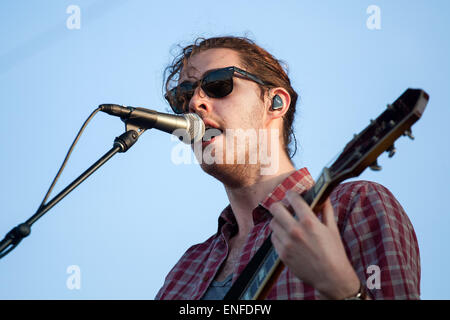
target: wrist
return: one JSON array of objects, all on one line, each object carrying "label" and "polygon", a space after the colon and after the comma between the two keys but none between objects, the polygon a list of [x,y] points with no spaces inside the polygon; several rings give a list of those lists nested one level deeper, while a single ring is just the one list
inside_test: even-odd
[{"label": "wrist", "polygon": [[[338,300],[352,299],[357,296],[360,297],[365,293],[365,287],[359,279],[355,272],[352,276],[349,276],[350,280],[349,279],[333,283],[333,286],[329,283],[327,287],[317,288],[323,295],[329,299]],[[360,291],[364,289],[364,292]]]},{"label": "wrist", "polygon": [[360,287],[358,291],[355,295],[350,296],[346,298],[343,299],[345,300],[367,300],[367,293],[365,285],[361,282],[360,283]]}]

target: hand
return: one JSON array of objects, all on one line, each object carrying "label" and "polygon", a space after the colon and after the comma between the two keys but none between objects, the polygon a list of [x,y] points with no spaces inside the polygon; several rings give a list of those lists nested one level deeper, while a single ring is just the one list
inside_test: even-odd
[{"label": "hand", "polygon": [[322,211],[322,223],[301,196],[289,189],[286,196],[298,219],[297,221],[281,202],[274,203],[270,208],[273,218],[270,224],[272,231],[272,242],[281,260],[295,276],[312,286],[329,299],[342,299],[356,295],[360,286],[360,282],[346,254],[334,216],[334,211],[329,198],[324,203]]}]

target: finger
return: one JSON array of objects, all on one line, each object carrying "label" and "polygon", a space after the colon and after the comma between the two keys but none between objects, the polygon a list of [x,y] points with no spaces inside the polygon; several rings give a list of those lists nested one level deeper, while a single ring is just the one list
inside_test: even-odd
[{"label": "finger", "polygon": [[278,239],[280,243],[285,243],[286,239],[287,241],[288,235],[287,230],[282,227],[275,219],[272,219],[269,225],[272,231],[272,235],[276,236]]},{"label": "finger", "polygon": [[282,248],[282,244],[281,246],[282,241],[280,240],[279,236],[273,233],[271,235],[271,241],[277,253],[279,253],[280,248]]},{"label": "finger", "polygon": [[300,223],[301,222],[306,218],[309,218],[313,220],[318,220],[317,218],[309,206],[306,202],[300,195],[295,192],[291,190],[290,190],[286,192],[286,197],[289,202],[293,208]]},{"label": "finger", "polygon": [[294,218],[287,208],[280,202],[274,202],[269,209],[273,216],[273,218],[283,229],[287,229],[291,226],[295,224],[296,222]]},{"label": "finger", "polygon": [[282,230],[284,230],[276,220],[277,219],[272,219],[269,224],[269,226],[273,233],[281,233]]},{"label": "finger", "polygon": [[280,232],[272,232],[270,236],[271,236],[271,240],[274,247],[280,259],[285,263],[286,263],[290,256],[291,258],[292,256],[293,242],[288,233],[284,229],[280,229]]},{"label": "finger", "polygon": [[326,226],[331,227],[337,230],[338,229],[337,224],[335,218],[334,211],[334,207],[333,209],[329,196],[324,203],[322,210],[323,220],[323,222]]}]

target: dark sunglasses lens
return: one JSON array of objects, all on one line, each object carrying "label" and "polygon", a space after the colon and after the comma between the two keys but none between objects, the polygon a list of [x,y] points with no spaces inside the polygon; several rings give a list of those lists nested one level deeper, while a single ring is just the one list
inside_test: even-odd
[{"label": "dark sunglasses lens", "polygon": [[187,112],[189,102],[193,95],[194,90],[191,83],[183,83],[169,91],[166,97],[172,109],[175,113],[180,114]]},{"label": "dark sunglasses lens", "polygon": [[202,88],[209,97],[216,98],[222,98],[226,96],[232,92],[233,88],[233,71],[226,69],[224,70],[220,70],[214,71],[205,76],[202,82]]},{"label": "dark sunglasses lens", "polygon": [[179,107],[179,103],[177,102],[176,93],[176,88],[173,89],[166,93],[165,97],[172,109],[174,113],[178,114],[182,113],[182,112]]}]

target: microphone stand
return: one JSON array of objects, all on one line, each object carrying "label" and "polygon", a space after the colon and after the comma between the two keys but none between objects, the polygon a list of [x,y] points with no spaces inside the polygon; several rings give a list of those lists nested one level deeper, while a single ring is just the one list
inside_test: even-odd
[{"label": "microphone stand", "polygon": [[125,152],[136,142],[139,137],[145,130],[138,127],[124,120],[125,124],[126,132],[115,138],[113,147],[103,156],[51,200],[38,208],[37,212],[25,222],[20,224],[7,233],[3,240],[0,243],[0,259],[13,250],[22,240],[30,234],[32,225],[47,212],[85,180],[93,173],[116,154]]}]

